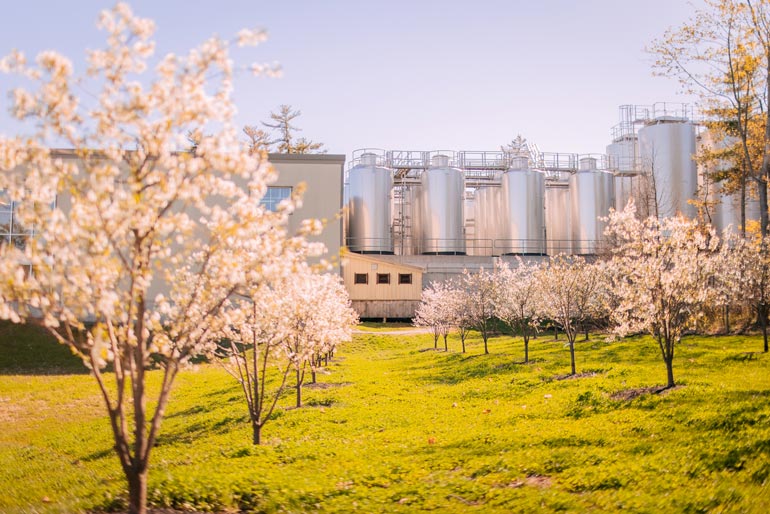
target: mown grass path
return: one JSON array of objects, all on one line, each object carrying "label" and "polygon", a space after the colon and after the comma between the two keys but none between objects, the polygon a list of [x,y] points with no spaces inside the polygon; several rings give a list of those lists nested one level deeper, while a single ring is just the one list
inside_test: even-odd
[{"label": "mown grass path", "polygon": [[[630,400],[617,393],[665,383],[665,369],[653,343],[644,337],[611,344],[598,339],[578,343],[578,372],[589,372],[577,379],[555,380],[569,370],[569,355],[562,342],[542,337],[531,344],[532,364],[521,364],[522,342],[501,336],[490,340],[491,355],[484,356],[480,339],[472,338],[464,356],[455,337],[450,340],[450,353],[434,352],[431,335],[384,335],[371,330],[340,351],[319,384],[306,389],[307,407],[291,410],[291,391],[264,430],[265,445],[253,448],[244,405],[234,381],[216,366],[202,365],[180,375],[151,465],[150,498],[155,506],[216,511],[243,510],[278,512],[460,512],[626,511],[637,512],[770,512],[770,356],[754,353],[761,348],[758,337],[685,338],[674,366],[680,388],[660,394],[645,394]],[[92,378],[81,374],[45,375],[0,363],[0,512],[64,512],[119,507],[124,488],[122,476],[110,448],[110,432]]]}]

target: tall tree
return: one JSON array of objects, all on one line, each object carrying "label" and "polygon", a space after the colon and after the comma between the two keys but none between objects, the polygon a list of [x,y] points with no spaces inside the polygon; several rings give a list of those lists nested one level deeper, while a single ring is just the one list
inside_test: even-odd
[{"label": "tall tree", "polygon": [[295,138],[294,133],[302,130],[291,123],[301,115],[301,111],[295,110],[289,105],[281,105],[278,112],[271,112],[270,115],[271,122],[261,122],[266,127],[272,129],[278,132],[277,138],[269,142],[270,145],[277,144],[277,151],[281,153],[296,153],[300,154],[315,153],[324,153],[325,151],[321,149],[324,143],[317,143],[305,138]]},{"label": "tall tree", "polygon": [[496,282],[493,274],[481,268],[476,274],[464,270],[460,283],[466,300],[466,318],[469,325],[480,332],[484,345],[484,353],[489,355],[488,341],[492,328],[492,324],[495,313]]},{"label": "tall tree", "polygon": [[[687,92],[699,95],[702,109],[709,119],[708,124],[716,133],[736,136],[740,159],[732,168],[738,181],[743,183],[740,189],[745,196],[745,182],[748,178],[755,183],[759,199],[761,214],[761,232],[764,238],[768,233],[767,183],[770,170],[770,111],[766,110],[770,72],[770,35],[768,31],[767,0],[752,2],[748,0],[706,0],[706,7],[696,11],[692,19],[679,27],[667,31],[663,37],[653,42],[650,50],[656,57],[654,68],[658,74],[677,78]],[[760,133],[751,127],[758,124],[763,128]]]},{"label": "tall tree", "polygon": [[[184,56],[168,54],[159,61],[152,76],[143,76],[154,53],[154,22],[135,16],[126,4],[118,4],[100,15],[99,27],[107,32],[107,46],[88,53],[88,75],[102,89],[82,103],[77,95],[80,83],[69,60],[55,51],[41,52],[30,66],[20,51],[0,60],[0,71],[20,74],[23,84],[12,91],[11,113],[16,119],[32,121],[33,133],[0,139],[3,170],[0,186],[19,205],[16,216],[36,233],[23,245],[3,245],[0,249],[0,318],[39,323],[83,359],[97,382],[110,419],[116,453],[128,483],[130,513],[146,512],[148,468],[175,377],[190,358],[201,351],[210,333],[223,325],[223,305],[249,274],[286,258],[282,251],[288,211],[269,213],[259,208],[259,202],[274,171],[239,143],[232,119],[231,89],[233,65],[228,56],[229,42],[214,37]],[[236,38],[239,44],[257,43],[260,33],[241,31]],[[185,133],[210,134],[196,138],[195,151],[185,151]],[[69,155],[49,150],[51,140],[74,148]],[[230,243],[239,240],[249,241],[254,251],[244,253]],[[158,389],[146,387],[149,374],[160,374]]]}]

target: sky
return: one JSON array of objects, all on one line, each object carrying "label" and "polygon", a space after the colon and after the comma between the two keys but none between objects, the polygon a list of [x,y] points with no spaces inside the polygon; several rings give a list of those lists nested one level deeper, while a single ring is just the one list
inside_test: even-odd
[{"label": "sky", "polygon": [[[664,31],[687,20],[701,0],[478,0],[472,1],[258,0],[141,0],[129,2],[136,14],[156,20],[158,53],[183,53],[213,34],[230,38],[242,27],[268,29],[270,39],[255,49],[237,49],[236,62],[280,62],[284,75],[277,79],[239,75],[234,85],[238,125],[257,123],[286,103],[303,112],[295,123],[304,130],[299,135],[324,143],[328,153],[349,155],[359,147],[410,150],[496,150],[520,134],[546,152],[603,153],[610,142],[610,128],[617,123],[619,105],[692,101],[680,93],[680,86],[672,79],[653,76],[647,46]],[[29,55],[53,48],[72,58],[76,70],[84,70],[84,49],[103,47],[104,37],[94,26],[98,12],[114,3],[97,0],[27,0],[5,7],[0,22],[0,55],[16,47]],[[7,117],[8,78],[0,75],[0,133],[10,135],[19,130]]]}]

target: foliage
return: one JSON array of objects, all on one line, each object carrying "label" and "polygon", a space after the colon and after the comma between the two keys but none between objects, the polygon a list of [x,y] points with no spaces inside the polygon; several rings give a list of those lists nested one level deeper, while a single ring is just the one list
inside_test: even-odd
[{"label": "foliage", "polygon": [[[31,65],[18,50],[0,61],[0,71],[17,74],[24,85],[11,90],[11,116],[30,122],[32,134],[0,139],[1,188],[18,205],[17,218],[36,233],[23,244],[0,247],[0,317],[14,321],[39,320],[51,334],[81,357],[99,385],[114,435],[114,446],[130,488],[130,512],[144,512],[149,454],[157,443],[172,384],[182,366],[203,349],[208,339],[223,323],[222,310],[229,296],[243,283],[260,280],[261,271],[291,254],[301,239],[288,240],[282,226],[298,202],[300,190],[276,212],[268,212],[258,204],[275,173],[267,162],[254,155],[236,138],[231,97],[234,66],[228,55],[230,43],[214,36],[184,56],[166,54],[151,73],[146,72],[155,50],[153,21],[136,17],[126,4],[101,13],[98,26],[107,33],[107,48],[89,51],[87,77],[75,77],[70,60],[53,51],[42,51]],[[257,44],[265,38],[261,31],[242,30],[234,38],[238,46]],[[162,377],[154,389],[146,389],[148,367],[160,366]],[[51,143],[71,146],[71,159],[50,150]],[[84,81],[99,89],[82,100],[77,96]],[[187,152],[187,134],[194,134],[195,149]]]},{"label": "foliage", "polygon": [[[520,365],[521,338],[496,337],[494,354],[482,356],[483,340],[473,331],[468,338],[469,354],[420,351],[431,346],[431,335],[396,336],[358,333],[330,364],[326,387],[307,389],[306,407],[294,410],[291,396],[281,398],[262,446],[251,446],[248,418],[238,386],[218,365],[202,365],[180,373],[150,474],[149,501],[153,507],[179,510],[281,512],[410,512],[430,510],[442,512],[579,512],[583,511],[688,512],[725,511],[760,513],[770,511],[770,394],[769,362],[764,354],[751,353],[761,341],[756,337],[684,337],[678,353],[682,365],[679,388],[623,399],[661,383],[653,342],[645,336],[609,344],[597,341],[576,344],[579,360],[593,375],[577,379],[557,380],[569,361],[561,342],[539,338],[532,343],[532,365]],[[111,455],[111,433],[101,420],[98,391],[85,376],[0,376],[0,512],[71,512],[126,508],[120,469]],[[148,373],[149,384],[160,385],[160,370]]]},{"label": "foliage", "polygon": [[262,122],[263,126],[278,132],[277,138],[273,140],[268,140],[269,134],[252,126],[245,127],[244,131],[250,139],[251,148],[267,150],[275,144],[278,152],[283,153],[296,154],[325,153],[325,150],[321,150],[323,143],[314,142],[303,137],[295,138],[294,133],[303,130],[293,125],[292,121],[301,115],[301,111],[295,110],[289,105],[281,105],[278,112],[270,112],[272,123]]}]

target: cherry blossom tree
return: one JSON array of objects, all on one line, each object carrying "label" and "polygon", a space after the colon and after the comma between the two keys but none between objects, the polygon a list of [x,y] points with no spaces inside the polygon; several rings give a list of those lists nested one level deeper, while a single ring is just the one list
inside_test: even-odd
[{"label": "cherry blossom tree", "polygon": [[620,303],[613,312],[617,334],[621,336],[631,333],[646,332],[655,337],[667,370],[667,387],[674,387],[673,362],[676,348],[685,329],[693,322],[712,292],[709,284],[715,262],[713,257],[718,245],[718,239],[712,229],[699,225],[697,221],[676,217],[659,220],[653,217],[642,220],[636,219],[634,203],[630,203],[623,211],[611,213],[607,233],[614,236],[619,245],[613,250],[613,290]]},{"label": "cherry blossom tree", "polygon": [[457,328],[460,337],[462,353],[466,353],[466,342],[467,336],[473,325],[473,321],[470,316],[467,307],[470,301],[466,291],[462,286],[462,283],[455,280],[449,281],[446,299],[447,308],[451,321],[451,325]]},{"label": "cherry blossom tree", "polygon": [[[272,214],[258,205],[275,172],[239,140],[233,123],[232,80],[234,67],[227,53],[231,43],[214,36],[184,56],[167,54],[147,73],[155,49],[153,21],[137,17],[122,3],[102,13],[98,24],[108,35],[105,49],[89,51],[87,77],[75,77],[71,61],[54,51],[41,52],[32,64],[17,50],[0,61],[0,71],[20,76],[20,86],[11,91],[11,114],[32,133],[0,139],[0,189],[18,205],[17,219],[35,232],[23,245],[5,245],[0,248],[0,317],[19,322],[39,322],[83,359],[97,382],[109,415],[117,455],[128,482],[130,513],[145,513],[150,452],[156,442],[174,380],[184,363],[203,350],[207,340],[225,324],[224,305],[241,284],[258,282],[264,269],[286,256],[284,223],[299,200],[299,191]],[[234,39],[241,46],[263,41],[264,32],[243,30]],[[155,396],[145,386],[152,367],[160,367],[160,385]],[[185,152],[187,133],[197,134],[195,150]],[[50,151],[51,143],[71,146],[71,152]],[[96,89],[82,99],[75,92],[83,90],[82,83]],[[272,71],[260,64],[254,71]]]},{"label": "cherry blossom tree", "polygon": [[543,316],[553,321],[555,325],[561,328],[567,337],[571,361],[571,374],[576,375],[575,352],[575,340],[582,325],[595,311],[595,305],[601,281],[601,275],[596,267],[586,262],[583,258],[578,256],[568,257],[561,255],[551,258],[548,264],[539,269],[535,279],[541,286],[541,311]]},{"label": "cherry blossom tree", "polygon": [[521,334],[524,344],[524,362],[529,363],[529,344],[530,338],[539,323],[540,301],[539,297],[540,289],[539,284],[536,278],[537,264],[526,264],[519,256],[515,267],[511,268],[508,264],[502,261],[497,261],[495,269],[495,277],[497,282],[496,295],[494,300],[495,316],[506,324],[516,333]]},{"label": "cherry blossom tree", "polygon": [[459,283],[466,301],[466,318],[469,325],[479,331],[484,343],[484,353],[489,355],[488,340],[492,325],[492,320],[495,314],[496,281],[493,273],[488,272],[482,268],[476,273],[472,273],[465,270]]},{"label": "cherry blossom tree", "polygon": [[447,337],[452,324],[453,318],[452,304],[449,302],[451,290],[447,282],[433,282],[421,292],[421,302],[415,311],[414,326],[429,327],[434,339],[434,349],[438,349],[438,338],[443,336],[444,340],[445,351],[448,351]]},{"label": "cherry blossom tree", "polygon": [[767,240],[755,239],[747,239],[733,236],[724,241],[720,254],[719,277],[717,281],[720,293],[729,299],[738,298],[756,312],[758,321],[763,337],[763,351],[768,353],[768,316],[770,312],[770,244]]}]

